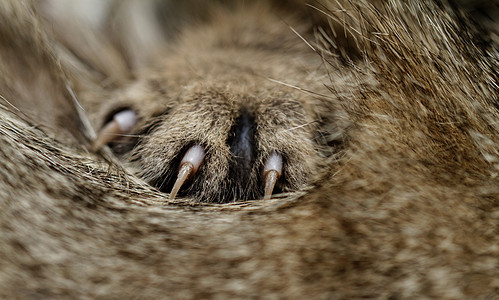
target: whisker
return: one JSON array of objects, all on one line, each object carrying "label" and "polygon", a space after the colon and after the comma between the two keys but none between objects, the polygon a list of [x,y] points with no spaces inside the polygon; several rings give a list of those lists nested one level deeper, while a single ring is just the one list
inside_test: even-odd
[{"label": "whisker", "polygon": [[81,104],[78,99],[75,93],[71,87],[67,82],[65,86],[72,99],[75,104],[75,108],[79,117],[80,121],[85,129],[86,129],[84,133],[91,141],[97,137],[97,134],[95,130],[87,116],[86,111]]},{"label": "whisker", "polygon": [[85,111],[85,110],[77,98],[76,95],[73,90],[69,85],[70,84],[66,84],[66,88],[72,98],[72,100],[76,103],[78,107],[84,111]]},{"label": "whisker", "polygon": [[[328,13],[324,10],[321,9],[316,6],[310,4],[306,4],[306,6],[308,6],[313,9],[318,11],[319,12],[332,19],[336,19],[333,15]],[[340,10],[336,10],[336,12],[346,12],[346,10],[344,9],[338,9]]]},{"label": "whisker", "polygon": [[110,135],[114,136],[127,137],[136,137],[141,138],[146,136],[147,135],[142,135],[126,134],[107,134]]},{"label": "whisker", "polygon": [[282,130],[281,132],[287,132],[301,128],[305,127],[318,122],[318,120],[316,120],[303,124],[290,128]]},{"label": "whisker", "polygon": [[15,109],[13,110],[9,109],[10,113],[11,112],[22,119],[30,124],[30,125],[39,129],[42,130],[42,129],[38,127],[32,118],[21,110],[19,108],[9,101],[4,97],[0,95],[0,100],[3,100],[7,105],[8,107],[5,108],[11,107],[9,108]]},{"label": "whisker", "polygon": [[301,35],[291,26],[288,27],[301,39],[315,52],[317,53],[317,51],[305,38]]},{"label": "whisker", "polygon": [[265,78],[267,79],[275,83],[276,83],[289,87],[293,88],[300,91],[308,93],[314,95],[327,98],[331,97],[320,93],[319,93],[306,89],[300,87],[287,83],[280,81],[267,77]]},{"label": "whisker", "polygon": [[0,95],[0,99],[6,102],[9,106],[13,108],[19,112],[21,112],[21,110],[14,105],[5,98],[4,97]]}]

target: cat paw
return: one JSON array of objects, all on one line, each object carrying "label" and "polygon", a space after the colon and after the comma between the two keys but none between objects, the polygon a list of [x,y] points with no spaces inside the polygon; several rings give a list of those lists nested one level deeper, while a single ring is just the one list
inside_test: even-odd
[{"label": "cat paw", "polygon": [[[164,101],[168,105],[148,105],[146,101],[130,104],[112,112],[106,117],[100,133],[93,146],[95,151],[107,143],[118,157],[134,170],[136,174],[163,192],[170,193],[170,198],[181,196],[193,197],[199,201],[221,203],[264,198],[269,200],[272,194],[301,189],[310,181],[310,177],[320,158],[313,135],[317,130],[314,120],[306,110],[302,101],[292,98],[293,93],[263,88],[241,93],[228,89],[191,86],[177,98]],[[156,94],[154,103],[162,102],[156,99],[161,96]]]}]

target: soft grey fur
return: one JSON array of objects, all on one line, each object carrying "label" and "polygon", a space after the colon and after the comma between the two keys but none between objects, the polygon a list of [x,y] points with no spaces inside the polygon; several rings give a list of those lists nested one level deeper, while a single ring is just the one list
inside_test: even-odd
[{"label": "soft grey fur", "polygon": [[[326,64],[319,71],[303,68],[305,74],[329,74],[327,94],[309,101],[328,101],[335,114],[320,124],[327,134],[339,133],[310,157],[328,156],[312,172],[305,187],[267,201],[253,201],[218,204],[201,203],[190,198],[171,201],[134,174],[135,167],[117,160],[110,152],[94,154],[86,150],[92,133],[84,112],[73,101],[74,93],[81,99],[96,125],[103,121],[99,111],[108,109],[91,98],[110,96],[112,107],[118,97],[152,74],[140,56],[123,55],[127,50],[92,34],[109,60],[88,59],[94,48],[78,56],[71,48],[72,42],[53,30],[34,13],[28,1],[0,1],[0,202],[0,297],[5,299],[76,298],[88,299],[185,298],[409,299],[496,299],[499,293],[498,172],[497,50],[493,41],[484,39],[465,19],[460,19],[446,3],[410,1],[347,1],[315,2],[312,17],[324,30],[324,35],[317,29],[315,48]],[[172,46],[187,50],[199,30],[216,28],[210,38],[226,39],[210,21],[185,31],[186,41]],[[292,63],[287,83],[305,76]],[[234,12],[219,9],[218,22],[229,22]],[[302,91],[322,88],[322,83],[303,81]],[[182,69],[173,69],[162,76],[184,78]],[[275,58],[269,65],[278,71],[282,62]],[[146,99],[158,91],[148,90],[138,94]],[[295,17],[297,28],[310,22]],[[182,62],[167,55],[166,64]],[[194,78],[193,92],[197,91],[200,78]],[[211,93],[221,87],[208,84]],[[202,65],[210,62],[197,57]],[[258,49],[249,54],[259,57]],[[289,88],[276,83],[275,88]],[[266,32],[261,38],[268,43]]]}]

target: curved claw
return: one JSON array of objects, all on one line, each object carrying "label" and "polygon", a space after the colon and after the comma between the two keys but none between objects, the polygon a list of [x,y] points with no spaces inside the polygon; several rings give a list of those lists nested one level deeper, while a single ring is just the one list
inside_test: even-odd
[{"label": "curved claw", "polygon": [[91,151],[95,152],[99,150],[107,144],[114,140],[116,136],[122,133],[121,129],[118,123],[114,121],[111,121],[102,128],[97,137],[93,142],[90,148],[92,150]]},{"label": "curved claw", "polygon": [[179,171],[177,179],[170,194],[170,200],[173,200],[181,187],[190,176],[191,178],[191,173],[193,173],[194,166],[190,163],[189,162],[182,164]]},{"label": "curved claw", "polygon": [[265,177],[265,191],[263,200],[268,200],[271,198],[273,190],[277,181],[279,177],[279,176],[278,172],[274,170],[269,170],[271,171],[268,171]]},{"label": "curved claw", "polygon": [[283,164],[282,160],[282,156],[274,151],[273,151],[267,160],[264,167],[264,172],[263,170],[265,185],[264,196],[263,200],[269,200],[271,197],[276,183],[279,178],[282,174],[282,168]]},{"label": "curved claw", "polygon": [[204,148],[199,145],[195,145],[188,149],[181,162],[179,172],[175,183],[170,194],[170,199],[173,200],[184,183],[196,173],[200,167],[204,159],[205,155]]},{"label": "curved claw", "polygon": [[117,113],[113,116],[113,120],[106,124],[100,131],[97,137],[93,142],[90,149],[95,152],[99,150],[104,146],[119,137],[123,134],[130,132],[135,125],[137,121],[137,117],[135,112],[131,110],[125,110]]}]

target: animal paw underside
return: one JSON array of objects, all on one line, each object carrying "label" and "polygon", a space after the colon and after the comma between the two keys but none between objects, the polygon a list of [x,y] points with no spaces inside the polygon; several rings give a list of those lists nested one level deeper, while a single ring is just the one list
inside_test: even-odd
[{"label": "animal paw underside", "polygon": [[[231,91],[218,92],[209,92],[203,91],[171,102],[167,109],[153,116],[145,115],[138,105],[130,105],[113,112],[107,119],[92,147],[96,150],[109,143],[114,153],[140,176],[163,192],[170,194],[170,199],[179,196],[189,196],[204,202],[227,202],[256,199],[270,199],[272,194],[301,189],[309,183],[325,155],[319,149],[326,146],[324,139],[320,140],[318,121],[308,114],[301,101],[268,95],[265,89],[261,98],[245,95],[231,95]],[[251,95],[262,93],[257,90],[249,93]]]},{"label": "animal paw underside", "polygon": [[[183,32],[177,43],[155,60],[153,67],[141,71],[134,82],[116,90],[97,111],[100,133],[92,147],[95,151],[108,144],[116,155],[139,176],[163,192],[168,193],[170,198],[188,196],[200,201],[220,203],[256,199],[270,199],[272,194],[299,190],[311,183],[320,166],[331,151],[331,145],[338,143],[340,135],[331,131],[331,124],[335,111],[332,98],[321,95],[328,94],[323,83],[329,78],[320,56],[292,29],[280,18],[271,12],[250,13],[257,19],[247,18],[248,11],[233,11],[220,16],[217,22]],[[295,20],[308,39],[314,39],[311,31]]]}]

